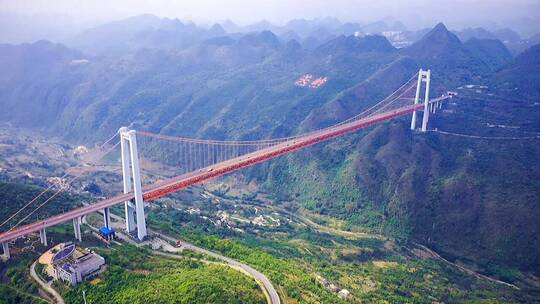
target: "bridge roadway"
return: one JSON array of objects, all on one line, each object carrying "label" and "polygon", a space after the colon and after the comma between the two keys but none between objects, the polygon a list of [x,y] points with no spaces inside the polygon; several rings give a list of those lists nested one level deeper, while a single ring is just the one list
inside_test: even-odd
[{"label": "bridge roadway", "polygon": [[[143,192],[144,201],[150,201],[186,188],[224,175],[307,147],[386,121],[424,109],[424,103],[419,104],[406,106],[393,110],[319,131],[267,148],[219,163],[206,168],[166,180],[144,187]],[[0,243],[4,243],[49,227],[57,225],[102,209],[114,206],[133,199],[135,195],[131,192],[106,199],[94,204],[85,206],[39,221],[4,232],[0,234]],[[443,96],[432,100],[429,103],[439,102],[452,96]]]}]

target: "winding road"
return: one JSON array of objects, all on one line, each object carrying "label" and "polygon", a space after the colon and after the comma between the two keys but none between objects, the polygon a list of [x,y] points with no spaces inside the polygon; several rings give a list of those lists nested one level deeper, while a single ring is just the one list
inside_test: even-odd
[{"label": "winding road", "polygon": [[[255,269],[247,265],[222,255],[205,249],[194,245],[190,243],[181,240],[183,249],[187,249],[206,255],[223,261],[233,268],[240,270],[244,273],[250,276],[258,282],[263,288],[264,293],[267,298],[267,302],[273,304],[281,304],[280,299],[278,294],[274,287],[270,281],[266,276]],[[176,243],[177,240],[168,236],[155,232],[150,230],[150,233],[158,236],[161,238],[173,243]]]},{"label": "winding road", "polygon": [[[276,290],[269,279],[263,274],[250,266],[212,251],[199,247],[183,240],[179,240],[155,231],[149,228],[147,231],[149,235],[157,236],[166,241],[176,244],[177,240],[181,242],[183,248],[209,256],[224,262],[229,266],[253,278],[261,288],[269,304],[281,304],[281,301]],[[110,217],[123,224],[124,219],[121,217],[111,213]],[[92,228],[94,228],[83,218],[84,223]],[[127,236],[121,238],[123,239],[130,240]]]},{"label": "winding road", "polygon": [[40,286],[43,289],[51,295],[52,295],[55,300],[56,304],[65,304],[64,300],[60,294],[48,284],[41,279],[37,274],[35,270],[35,268],[37,261],[34,261],[30,268],[30,274],[31,276]]},{"label": "winding road", "polygon": [[418,243],[413,242],[413,244],[421,248],[429,253],[437,259],[452,266],[457,268],[462,271],[468,274],[476,277],[480,279],[483,279],[499,284],[519,290],[521,289],[516,285],[492,278],[465,267],[452,262],[446,259],[441,256],[436,252],[428,247]]}]

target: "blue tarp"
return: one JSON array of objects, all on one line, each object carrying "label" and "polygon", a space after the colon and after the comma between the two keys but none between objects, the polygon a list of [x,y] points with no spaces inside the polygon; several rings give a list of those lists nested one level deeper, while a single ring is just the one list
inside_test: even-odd
[{"label": "blue tarp", "polygon": [[104,226],[99,229],[100,233],[104,236],[107,236],[114,235],[114,229],[107,227]]}]

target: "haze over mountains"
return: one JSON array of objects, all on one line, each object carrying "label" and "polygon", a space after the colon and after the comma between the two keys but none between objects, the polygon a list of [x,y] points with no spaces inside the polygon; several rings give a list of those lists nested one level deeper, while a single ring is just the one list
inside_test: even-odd
[{"label": "haze over mountains", "polygon": [[[216,139],[259,139],[285,136],[319,128],[350,117],[385,97],[422,68],[433,70],[433,96],[472,85],[488,87],[490,95],[476,96],[478,92],[465,90],[459,103],[434,120],[433,128],[493,136],[510,133],[507,129],[486,127],[495,124],[515,127],[524,132],[540,131],[538,107],[540,52],[538,37],[523,39],[510,29],[491,32],[478,28],[452,32],[441,23],[422,31],[408,31],[403,24],[379,22],[370,24],[343,23],[336,19],[294,20],[281,27],[264,22],[241,28],[229,21],[205,28],[192,23],[144,15],[109,23],[84,31],[60,44],[46,41],[0,45],[0,70],[11,72],[0,74],[0,121],[61,137],[76,143],[94,143],[110,136],[121,126],[128,125],[136,129],[172,135]],[[431,136],[417,136],[408,130],[410,120],[402,119],[250,170],[245,174],[284,201],[293,200],[303,207],[346,220],[349,224],[381,230],[398,238],[419,241],[439,250],[449,258],[472,263],[490,274],[502,274],[501,269],[519,269],[540,275],[540,207],[540,170],[540,146],[538,142],[486,142]],[[306,74],[328,81],[318,88],[297,86],[294,82]]]},{"label": "haze over mountains", "polygon": [[[110,38],[119,39],[119,41],[107,40],[105,44],[112,48],[121,44],[125,47],[138,47],[150,46],[151,40],[164,40],[168,35],[181,32],[185,35],[191,34],[192,38],[182,42],[183,46],[202,40],[207,37],[205,32],[210,28],[210,35],[216,35],[225,30],[228,34],[254,32],[268,30],[273,32],[285,42],[294,38],[306,48],[313,48],[326,41],[340,35],[354,35],[377,34],[386,36],[394,46],[399,47],[407,46],[421,38],[430,29],[411,30],[403,23],[392,18],[368,23],[364,22],[342,22],[338,19],[330,17],[313,19],[295,19],[278,26],[264,20],[253,24],[240,26],[229,20],[202,26],[198,26],[189,21],[181,21],[177,19],[161,18],[149,14],[132,17],[99,25],[93,25],[89,22],[78,23],[66,17],[54,17],[49,16],[27,17],[20,15],[4,13],[0,19],[0,26],[4,29],[0,34],[0,42],[10,43],[31,42],[44,39],[63,43],[75,48],[85,48],[88,53],[106,53],[95,44],[93,49],[89,46],[91,41],[96,42]],[[540,41],[538,33],[530,35],[531,31],[520,34],[508,27],[497,27],[492,30],[479,27],[469,27],[454,31],[463,42],[473,37],[484,39],[497,39],[504,43],[515,54]],[[169,45],[173,46],[181,40],[179,36],[175,36]],[[195,34],[201,34],[199,40],[195,39]],[[134,41],[141,37],[143,41]],[[150,38],[145,36],[151,32]]]},{"label": "haze over mountains", "polygon": [[[186,135],[195,132],[202,136],[253,138],[275,132],[287,135],[307,117],[312,110],[328,100],[335,93],[361,81],[386,65],[408,65],[402,76],[396,73],[391,77],[399,83],[420,66],[428,64],[438,69],[450,69],[447,75],[459,75],[451,72],[460,67],[468,82],[479,75],[494,71],[512,61],[512,55],[499,40],[472,38],[464,44],[441,23],[409,47],[397,49],[384,36],[360,34],[361,27],[355,28],[355,35],[337,34],[352,25],[344,25],[333,19],[314,21],[292,21],[284,32],[297,31],[304,36],[323,25],[335,31],[312,45],[315,38],[310,36],[301,41],[285,39],[268,30],[256,32],[226,34],[225,29],[217,24],[208,29],[190,23],[144,15],[106,24],[86,31],[67,42],[70,47],[44,41],[16,46],[2,45],[4,64],[13,71],[21,70],[6,78],[3,102],[9,104],[11,110],[3,113],[4,117],[27,124],[61,130],[72,129],[75,137],[85,134],[88,124],[99,128],[87,134],[97,139],[105,133],[110,133],[120,124],[130,124],[154,130],[178,129]],[[292,84],[302,73],[326,76],[334,80],[318,91],[300,90]],[[249,126],[258,125],[248,113],[263,111],[266,117],[256,117],[261,122],[283,122],[279,130],[254,130]],[[295,120],[285,124],[282,112],[286,109],[296,116]],[[188,110],[202,107],[209,111],[195,111],[207,116],[199,118]],[[246,116],[246,120],[234,121],[237,115]],[[245,99],[257,100],[246,107]],[[374,25],[384,30],[388,28],[382,23]],[[262,105],[274,108],[278,111],[269,111]],[[244,96],[237,96],[240,85]],[[35,100],[46,99],[36,106]],[[145,116],[137,116],[144,108]],[[106,116],[96,114],[102,112],[110,113]],[[59,99],[63,101],[61,106],[57,105]],[[47,119],[35,119],[43,116]]]}]

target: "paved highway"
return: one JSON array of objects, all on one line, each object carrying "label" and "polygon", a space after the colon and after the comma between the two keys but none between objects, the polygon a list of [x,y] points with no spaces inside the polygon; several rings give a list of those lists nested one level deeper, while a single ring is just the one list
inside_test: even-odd
[{"label": "paved highway", "polygon": [[[271,282],[265,275],[248,265],[222,255],[197,246],[183,240],[179,240],[155,231],[151,229],[148,229],[148,234],[157,236],[166,241],[176,244],[177,241],[180,241],[184,249],[188,249],[223,261],[233,268],[241,271],[256,280],[263,290],[269,304],[281,304],[280,299],[278,294]],[[110,217],[121,223],[124,223],[124,219],[112,213]],[[128,241],[136,244],[135,241],[130,240],[126,235]],[[97,229],[88,224],[85,220],[85,223],[93,229]]]},{"label": "paved highway", "polygon": [[[205,249],[194,245],[190,243],[180,240],[183,248],[191,250],[221,260],[234,267],[242,270],[259,282],[264,286],[265,292],[269,298],[271,304],[281,304],[280,299],[278,294],[274,287],[270,281],[266,276],[255,269],[247,265],[222,255]],[[149,230],[154,234],[170,242],[176,243],[177,240],[171,237]]]}]

